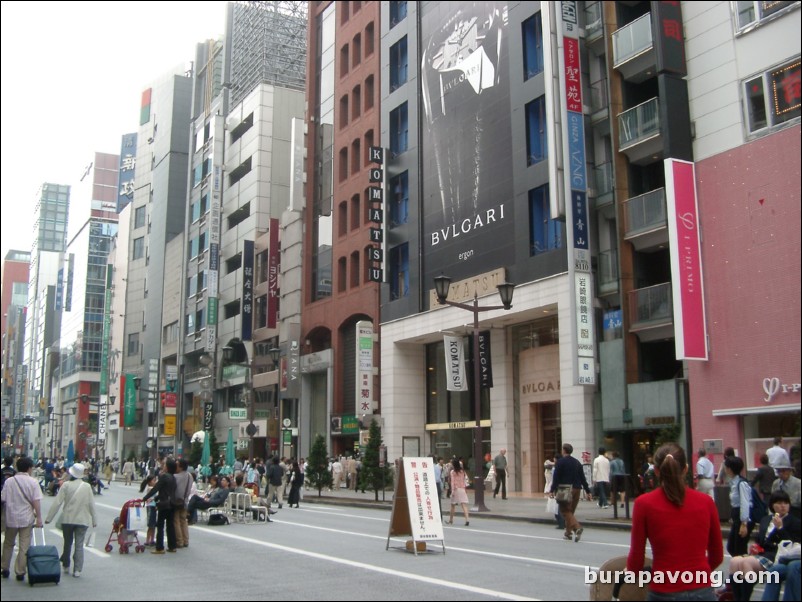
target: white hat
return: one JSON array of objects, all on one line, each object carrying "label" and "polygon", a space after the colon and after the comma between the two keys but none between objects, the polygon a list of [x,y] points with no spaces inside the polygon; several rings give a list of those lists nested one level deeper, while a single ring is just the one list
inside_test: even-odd
[{"label": "white hat", "polygon": [[85,471],[85,466],[80,463],[76,463],[69,468],[69,472],[72,477],[79,480],[83,479]]}]

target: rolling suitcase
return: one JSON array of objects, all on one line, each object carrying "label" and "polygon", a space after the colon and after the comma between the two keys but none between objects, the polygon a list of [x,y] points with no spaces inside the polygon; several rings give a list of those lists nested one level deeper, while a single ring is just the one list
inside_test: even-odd
[{"label": "rolling suitcase", "polygon": [[42,545],[36,545],[36,529],[33,529],[33,541],[27,552],[27,563],[28,581],[31,588],[34,584],[41,583],[59,583],[61,575],[61,565],[58,551],[56,547],[51,545],[46,545],[44,533],[44,528],[42,528]]}]

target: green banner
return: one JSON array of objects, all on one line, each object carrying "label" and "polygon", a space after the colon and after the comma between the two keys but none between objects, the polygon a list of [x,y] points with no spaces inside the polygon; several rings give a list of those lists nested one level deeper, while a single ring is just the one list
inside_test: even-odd
[{"label": "green banner", "polygon": [[131,374],[125,374],[125,381],[124,406],[124,420],[123,425],[126,427],[135,427],[136,417],[137,391],[136,390],[134,380],[135,375]]},{"label": "green banner", "polygon": [[354,435],[359,434],[360,427],[358,419],[355,415],[343,415],[342,418],[342,431],[341,431],[343,435],[350,434]]},{"label": "green banner", "polygon": [[[105,297],[105,304],[103,325],[102,338],[101,372],[100,377],[100,395],[108,395],[108,367],[111,327],[111,312],[112,292],[111,288],[107,286]],[[111,274],[112,266],[108,266],[108,273]]]}]

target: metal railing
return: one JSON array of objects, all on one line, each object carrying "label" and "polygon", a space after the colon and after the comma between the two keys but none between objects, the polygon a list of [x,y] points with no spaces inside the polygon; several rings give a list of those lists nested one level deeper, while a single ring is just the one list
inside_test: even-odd
[{"label": "metal railing", "polygon": [[629,199],[624,202],[625,236],[667,225],[665,189],[661,188]]},{"label": "metal railing", "polygon": [[660,132],[660,119],[658,98],[655,97],[618,115],[619,127],[619,143],[621,148],[632,145],[642,140],[650,137]]},{"label": "metal railing", "polygon": [[661,284],[630,291],[629,296],[629,307],[633,326],[640,324],[671,322],[673,318],[672,293],[671,282]]},{"label": "metal railing", "polygon": [[634,21],[612,33],[613,43],[614,65],[616,67],[645,50],[653,46],[651,19],[650,13],[647,13]]}]

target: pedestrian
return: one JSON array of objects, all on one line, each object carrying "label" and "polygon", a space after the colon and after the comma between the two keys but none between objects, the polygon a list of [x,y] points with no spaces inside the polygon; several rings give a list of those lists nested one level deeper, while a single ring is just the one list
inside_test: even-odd
[{"label": "pedestrian", "polygon": [[502,492],[502,499],[507,500],[507,486],[506,482],[507,478],[507,465],[508,465],[506,457],[507,449],[501,449],[499,454],[494,458],[493,463],[495,474],[496,483],[493,497],[496,498],[500,487]]},{"label": "pedestrian", "polygon": [[[111,463],[109,459],[110,458],[106,458],[105,464],[103,470],[103,474],[107,484],[111,484],[113,477],[113,471]],[[108,485],[105,487],[108,488]]]},{"label": "pedestrian", "polygon": [[770,466],[775,469],[775,475],[778,476],[777,469],[779,463],[790,465],[790,458],[787,451],[781,446],[783,439],[780,435],[773,438],[773,446],[766,451],[769,461]]},{"label": "pedestrian", "polygon": [[641,490],[644,494],[652,491],[658,486],[656,472],[654,467],[653,454],[647,454],[645,463],[644,463],[640,477]]},{"label": "pedestrian", "polygon": [[573,447],[570,443],[564,443],[562,449],[563,456],[556,462],[550,495],[554,497],[560,485],[571,485],[571,502],[560,503],[560,512],[565,522],[564,539],[569,540],[573,539],[577,544],[580,540],[584,529],[575,517],[575,513],[580,499],[580,493],[583,488],[589,502],[592,498],[582,465],[577,459],[572,457]]},{"label": "pedestrian", "polygon": [[729,567],[730,575],[739,574],[742,579],[729,579],[734,600],[748,601],[751,597],[754,583],[758,582],[757,574],[764,571],[766,567],[774,563],[780,541],[787,540],[798,543],[802,540],[802,524],[799,519],[790,515],[790,499],[787,493],[782,491],[778,491],[771,494],[769,501],[769,508],[771,513],[762,518],[758,529],[757,542],[758,548],[757,553],[746,556],[732,557]]},{"label": "pedestrian", "polygon": [[593,480],[597,487],[598,491],[598,506],[603,509],[609,508],[608,501],[608,490],[610,483],[610,462],[606,456],[606,451],[604,447],[598,448],[598,456],[594,459],[592,468],[593,476]]},{"label": "pedestrian", "polygon": [[610,462],[610,470],[611,482],[614,487],[613,498],[613,503],[616,504],[615,496],[615,492],[617,492],[621,508],[623,508],[625,499],[626,489],[626,469],[618,451],[614,450],[610,454],[614,457]]},{"label": "pedestrian", "polygon": [[790,462],[780,462],[776,467],[779,476],[773,483],[771,489],[772,493],[776,491],[784,491],[789,494],[791,504],[790,513],[798,519],[802,519],[801,511],[802,501],[802,481],[792,474],[792,468]]},{"label": "pedestrian", "polygon": [[176,485],[176,492],[174,502],[174,521],[176,537],[176,547],[181,548],[188,547],[189,542],[189,538],[187,505],[190,498],[190,493],[194,480],[192,476],[188,471],[189,465],[184,458],[177,460],[175,477]]},{"label": "pedestrian", "polygon": [[769,465],[769,459],[766,453],[760,455],[760,466],[759,466],[756,474],[751,481],[750,484],[760,492],[764,500],[768,500],[771,494],[772,485],[776,478],[775,470]]},{"label": "pedestrian", "polygon": [[343,468],[342,464],[338,458],[334,458],[332,462],[332,471],[333,483],[332,487],[335,492],[339,491],[343,475]]},{"label": "pedestrian", "polygon": [[553,479],[553,471],[556,464],[557,458],[556,456],[550,457],[545,460],[544,465],[544,472],[545,482],[544,493],[548,494],[551,490],[551,486]]},{"label": "pedestrian", "polygon": [[15,543],[18,539],[17,557],[15,563],[16,581],[24,581],[27,568],[27,552],[30,545],[33,528],[42,528],[41,500],[43,496],[38,481],[32,477],[33,461],[25,455],[17,460],[15,475],[7,477],[3,484],[1,496],[3,506],[5,506],[6,526],[2,555],[2,578],[8,578],[10,574],[11,561]]},{"label": "pedestrian", "polygon": [[134,462],[130,459],[124,463],[122,471],[126,486],[130,486],[132,482],[134,471]]},{"label": "pedestrian", "polygon": [[466,491],[467,483],[468,479],[460,461],[455,458],[452,462],[450,473],[450,480],[452,493],[451,496],[450,517],[448,523],[453,524],[454,513],[456,504],[461,504],[465,520],[465,526],[469,526],[469,520],[468,499]]},{"label": "pedestrian", "polygon": [[715,501],[715,487],[714,480],[715,472],[713,464],[706,456],[706,451],[703,447],[698,450],[698,458],[696,466],[697,490],[709,496]]},{"label": "pedestrian", "polygon": [[268,508],[270,507],[274,498],[280,510],[283,504],[283,481],[285,473],[281,465],[278,457],[274,456],[270,465],[267,471],[268,487],[268,491],[266,491],[266,495],[268,502]]},{"label": "pedestrian", "polygon": [[70,556],[74,541],[75,547],[72,557],[73,565],[73,576],[77,578],[82,575],[84,560],[84,548],[87,532],[90,526],[94,529],[97,525],[97,518],[92,490],[90,485],[83,481],[85,466],[80,463],[75,463],[69,469],[70,477],[60,488],[57,496],[47,515],[45,522],[50,523],[62,506],[60,521],[63,538],[63,550],[60,558],[64,573],[70,573]]},{"label": "pedestrian", "polygon": [[[146,541],[144,545],[148,547],[155,547],[155,535],[157,523],[157,511],[155,499],[150,499],[145,504],[147,512],[147,522]],[[144,497],[151,491],[158,481],[158,477],[151,475],[144,478],[140,486],[140,493],[144,493]]]},{"label": "pedestrian", "polygon": [[442,458],[434,458],[433,469],[435,478],[435,482],[437,491],[438,505],[442,497],[443,489],[443,471]]},{"label": "pedestrian", "polygon": [[725,467],[725,463],[728,458],[735,456],[735,451],[733,447],[728,447],[724,449],[722,463],[719,470],[716,480],[716,484],[721,485],[729,485],[729,481],[727,475]]},{"label": "pedestrian", "polygon": [[727,551],[733,558],[747,553],[749,537],[754,526],[750,519],[751,488],[748,482],[741,474],[744,467],[743,460],[736,456],[731,456],[725,462],[726,475],[730,483],[731,527],[727,545]]},{"label": "pedestrian", "polygon": [[[637,574],[643,570],[646,540],[650,542],[653,556],[649,589],[647,600],[717,600],[711,585],[711,574],[723,561],[722,539],[716,505],[707,495],[686,487],[685,483],[688,467],[685,451],[675,443],[667,443],[659,448],[654,456],[656,472],[661,483],[658,488],[637,498],[634,503],[631,542],[626,569]],[[673,580],[665,577],[671,574],[704,576],[700,581]]]},{"label": "pedestrian", "polygon": [[288,478],[290,485],[290,490],[288,498],[289,507],[299,508],[300,492],[304,479],[304,475],[297,461],[292,461]]},{"label": "pedestrian", "polygon": [[156,501],[157,509],[157,524],[156,547],[151,554],[165,554],[164,542],[165,528],[167,533],[167,551],[172,553],[176,552],[176,537],[174,519],[174,503],[176,491],[176,482],[175,478],[176,468],[175,459],[169,458],[164,462],[155,486],[143,499],[143,502],[157,495]]}]

